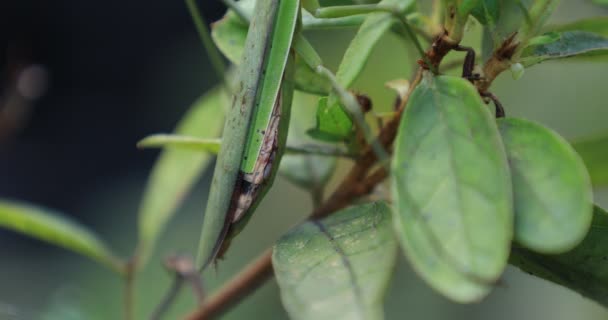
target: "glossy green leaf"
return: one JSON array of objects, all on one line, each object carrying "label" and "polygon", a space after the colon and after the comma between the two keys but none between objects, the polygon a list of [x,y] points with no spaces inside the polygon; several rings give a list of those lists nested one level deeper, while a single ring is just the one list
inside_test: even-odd
[{"label": "glossy green leaf", "polygon": [[593,33],[580,31],[567,31],[560,33],[560,37],[556,41],[540,45],[535,45],[527,47],[522,54],[521,63],[525,66],[530,66],[548,60],[567,58],[581,55],[590,56],[604,55],[608,54],[608,37]]},{"label": "glossy green leaf", "polygon": [[606,211],[596,206],[594,210],[594,216],[589,232],[581,243],[569,252],[557,255],[544,255],[522,248],[514,247],[511,254],[510,263],[530,274],[569,288],[603,305],[608,307],[608,245],[608,215]]},{"label": "glossy green leaf", "polygon": [[316,126],[306,132],[313,138],[321,141],[332,142],[345,142],[349,141],[353,133],[353,123],[348,114],[338,105],[331,107],[328,104],[328,97],[323,97],[318,99],[318,104],[316,114]]},{"label": "glossy green leaf", "polygon": [[276,278],[280,288],[282,301],[289,314],[291,319],[308,320],[329,320],[352,319],[371,320],[383,318],[383,297],[390,279],[396,258],[397,244],[391,229],[391,216],[389,207],[383,201],[347,208],[321,221],[304,223],[292,230],[280,239],[274,247],[272,259]]},{"label": "glossy green leaf", "polygon": [[551,26],[547,28],[547,31],[563,32],[568,31],[582,31],[596,33],[608,37],[608,16],[600,16],[602,17],[597,17],[585,19],[580,20],[565,24]]},{"label": "glossy green leaf", "polygon": [[[281,161],[279,172],[290,181],[295,184],[307,189],[320,189],[327,181],[331,176],[335,168],[337,158],[333,157],[314,155],[292,155],[286,154]],[[311,143],[312,139],[308,138],[305,133],[307,129],[313,126],[315,110],[314,105],[315,97],[297,92],[294,96],[288,138],[288,145],[301,145]]]},{"label": "glossy green leaf", "polygon": [[[371,54],[373,49],[378,42],[397,21],[392,17],[390,13],[381,12],[368,14],[355,36],[350,43],[344,55],[336,74],[336,78],[338,83],[345,88],[349,88],[354,82],[363,70]],[[317,113],[318,120],[316,129],[311,132],[315,138],[328,141],[347,141],[351,136],[353,123],[349,115],[340,104],[338,97],[332,93],[327,101],[323,100],[319,102],[319,107]],[[396,6],[400,10],[405,10],[414,2],[410,0],[405,1],[401,0],[383,0],[379,4]]]},{"label": "glossy green leaf", "polygon": [[586,166],[591,178],[592,184],[599,187],[608,185],[608,132],[606,133],[600,134],[573,142],[573,147],[582,158]]},{"label": "glossy green leaf", "polygon": [[537,252],[550,253],[562,253],[572,248],[582,240],[588,231],[592,216],[592,191],[588,173],[583,162],[570,145],[556,133],[538,124],[521,119],[510,118],[498,120],[498,123],[507,154],[511,171],[514,200],[515,224],[515,238],[518,243]]},{"label": "glossy green leaf", "polygon": [[392,167],[393,183],[393,197],[395,204],[395,225],[405,253],[418,273],[434,288],[452,300],[463,302],[477,301],[487,294],[506,266],[513,230],[512,198],[510,177],[506,156],[495,121],[487,106],[481,99],[476,89],[467,81],[461,78],[445,76],[433,77],[427,73],[410,97],[398,131]]},{"label": "glossy green leaf", "polygon": [[[248,30],[248,25],[236,15],[233,11],[229,10],[223,18],[212,25],[212,37],[221,52],[234,64],[239,64],[243,53]],[[296,89],[306,92],[317,94],[327,94],[330,90],[330,84],[326,79],[318,75],[300,58],[296,58],[296,67],[295,83]],[[252,1],[245,1],[245,12],[251,12],[246,9],[250,6]]]},{"label": "glossy green leaf", "polygon": [[495,25],[498,19],[500,12],[500,5],[499,0],[479,0],[476,6],[472,8],[471,13],[481,24],[491,26]]},{"label": "glossy green leaf", "polygon": [[124,272],[124,264],[118,259],[113,254],[104,243],[96,234],[84,226],[53,210],[22,203],[6,200],[0,200],[0,227],[9,229],[20,233],[75,252],[88,257],[120,273]]},{"label": "glossy green leaf", "polygon": [[[212,159],[212,155],[190,148],[169,148],[162,151],[151,172],[146,188],[139,212],[140,258],[144,264],[150,252],[154,248],[155,242],[167,223],[176,212],[181,203]],[[179,135],[185,135],[195,138],[219,137],[224,117],[224,109],[228,103],[225,92],[217,87],[197,100],[176,127],[175,133]]]},{"label": "glossy green leaf", "polygon": [[137,143],[137,148],[174,148],[172,147],[208,152],[212,154],[217,154],[219,151],[221,143],[221,139],[217,138],[198,138],[190,136],[167,134],[155,134],[144,138]]}]

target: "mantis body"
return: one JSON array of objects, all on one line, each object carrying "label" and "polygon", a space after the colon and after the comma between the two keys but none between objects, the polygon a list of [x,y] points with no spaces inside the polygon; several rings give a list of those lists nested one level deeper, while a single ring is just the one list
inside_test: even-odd
[{"label": "mantis body", "polygon": [[[322,65],[320,57],[300,32],[302,8],[319,17],[340,17],[380,11],[393,12],[398,9],[381,4],[341,7],[320,8],[317,1],[279,0],[256,1],[256,3],[238,73],[237,87],[232,99],[232,105],[228,112],[220,149],[204,218],[197,264],[202,269],[223,255],[233,237],[240,232],[273,182],[281,158],[285,149],[292,95],[294,88],[293,72],[294,58],[296,54],[318,74],[329,81],[335,93],[334,98],[343,105],[379,156],[383,158],[386,153],[373,138],[366,124],[356,97],[339,84],[334,75]],[[225,1],[230,6],[236,6],[233,1]]]}]

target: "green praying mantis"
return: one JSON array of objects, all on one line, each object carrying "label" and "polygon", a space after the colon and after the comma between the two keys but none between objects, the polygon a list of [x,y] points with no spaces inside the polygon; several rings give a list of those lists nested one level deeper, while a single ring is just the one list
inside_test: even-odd
[{"label": "green praying mantis", "polygon": [[386,151],[376,142],[366,121],[356,96],[345,88],[356,76],[357,70],[346,82],[336,76],[324,66],[320,57],[302,33],[304,17],[321,25],[324,19],[338,25],[360,25],[370,13],[384,13],[390,22],[401,21],[402,34],[412,39],[424,59],[423,51],[405,16],[414,1],[384,0],[377,4],[327,7],[320,7],[318,0],[276,0],[256,1],[252,15],[242,11],[241,3],[225,0],[226,4],[242,18],[249,22],[249,28],[242,57],[237,69],[236,84],[232,90],[231,106],[227,111],[223,133],[204,217],[198,253],[197,265],[202,271],[224,254],[233,238],[242,230],[273,183],[280,161],[285,151],[293,90],[297,87],[295,62],[296,56],[320,78],[328,82],[331,89],[328,102],[341,108],[353,122],[380,159],[387,159]]}]

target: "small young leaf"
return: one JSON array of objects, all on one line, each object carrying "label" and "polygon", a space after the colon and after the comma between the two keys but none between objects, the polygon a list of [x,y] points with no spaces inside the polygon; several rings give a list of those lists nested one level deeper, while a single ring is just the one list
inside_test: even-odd
[{"label": "small young leaf", "polygon": [[275,273],[281,292],[282,301],[291,318],[300,320],[383,319],[383,297],[390,279],[396,258],[397,244],[392,233],[389,207],[384,202],[375,202],[345,209],[321,221],[307,222],[297,227],[281,238],[274,247],[272,259]]},{"label": "small young leaf", "polygon": [[482,24],[491,26],[495,25],[499,17],[500,9],[499,0],[479,0],[476,6],[471,10],[471,14]]},{"label": "small young leaf", "polygon": [[[282,159],[279,170],[279,173],[295,184],[308,189],[315,189],[319,190],[327,181],[333,172],[336,164],[336,158],[332,157],[315,155],[292,155],[286,154]],[[314,118],[315,108],[313,108],[315,97],[295,92],[294,96],[288,138],[288,145],[300,145],[312,142],[312,139],[306,137],[305,131],[314,124]]]},{"label": "small young leaf", "polygon": [[608,185],[608,133],[598,135],[576,141],[572,143],[574,148],[582,158],[590,175],[593,186],[604,186]]},{"label": "small young leaf", "polygon": [[6,200],[0,200],[0,227],[6,228],[43,241],[56,245],[83,255],[95,260],[112,269],[120,273],[124,272],[124,265],[120,260],[116,258],[104,243],[90,230],[55,211],[39,207]]},{"label": "small young leaf", "polygon": [[[211,160],[213,155],[198,150],[183,148],[169,148],[162,151],[152,170],[141,205],[139,212],[140,263],[144,264],[156,240],[166,224],[175,213],[180,204]],[[220,134],[224,117],[223,111],[228,102],[225,92],[220,88],[216,88],[197,100],[182,119],[175,130],[175,134],[201,138],[216,137]]]},{"label": "small young leaf", "polygon": [[565,24],[561,25],[549,26],[546,31],[562,32],[569,31],[581,31],[590,32],[602,35],[608,38],[608,17],[605,16],[601,17],[597,17],[580,20]]},{"label": "small young leaf", "polygon": [[606,211],[596,206],[594,210],[593,220],[589,232],[581,243],[569,252],[557,255],[543,255],[522,248],[514,247],[511,254],[510,263],[518,267],[525,272],[569,288],[603,305],[608,307],[608,245],[608,215]]},{"label": "small young leaf", "polygon": [[168,148],[175,147],[185,149],[208,152],[212,154],[217,154],[219,151],[221,143],[221,139],[215,138],[198,138],[190,136],[167,134],[155,134],[144,138],[137,143],[137,148]]},{"label": "small young leaf", "polygon": [[392,166],[393,182],[393,197],[396,209],[394,216],[396,228],[406,255],[418,273],[434,288],[451,299],[460,302],[477,301],[487,294],[506,266],[513,230],[512,194],[510,178],[506,156],[495,121],[474,87],[467,81],[461,78],[445,76],[433,77],[427,74],[411,95],[401,122],[395,146],[395,155]]},{"label": "small young leaf", "polygon": [[562,253],[572,248],[582,240],[588,231],[592,216],[592,192],[589,177],[583,162],[570,145],[556,133],[540,125],[521,119],[499,119],[498,124],[507,153],[511,170],[514,199],[515,223],[515,239],[522,245],[537,252],[548,253]]},{"label": "small young leaf", "polygon": [[[350,43],[339,66],[336,76],[337,82],[345,88],[351,87],[354,82],[363,70],[373,49],[383,35],[385,35],[392,25],[398,22],[389,13],[383,12],[368,14],[355,36]],[[310,133],[314,137],[320,140],[329,141],[345,141],[351,138],[353,123],[349,115],[342,107],[337,96],[332,93],[326,101],[320,101],[317,116],[318,121],[316,129]],[[395,6],[400,10],[404,10],[414,3],[410,0],[383,0],[378,4]],[[337,123],[340,127],[332,126],[332,123]]]},{"label": "small young leaf", "polygon": [[321,97],[318,101],[318,105],[316,113],[316,127],[307,131],[308,135],[317,140],[328,142],[346,142],[352,137],[353,127],[353,123],[348,114],[338,105],[332,107],[328,106],[328,97]]},{"label": "small young leaf", "polygon": [[[243,53],[248,30],[248,24],[242,20],[230,9],[223,18],[212,25],[212,37],[219,50],[235,65],[239,64]],[[295,67],[296,71],[295,82],[296,89],[310,93],[324,95],[330,91],[330,85],[328,81],[314,72],[302,59],[297,58]],[[240,1],[246,4],[246,9],[253,4],[253,1]]]},{"label": "small young leaf", "polygon": [[530,66],[548,60],[572,57],[581,55],[588,56],[604,55],[608,54],[608,37],[593,33],[580,31],[567,31],[559,34],[560,36],[556,41],[544,44],[526,47],[522,55],[521,62],[524,66]]}]

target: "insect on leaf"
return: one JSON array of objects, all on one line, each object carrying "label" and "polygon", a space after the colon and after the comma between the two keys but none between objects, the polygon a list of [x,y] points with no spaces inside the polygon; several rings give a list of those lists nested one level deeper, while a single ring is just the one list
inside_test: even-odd
[{"label": "insect on leaf", "polygon": [[118,259],[95,233],[65,216],[53,210],[7,200],[0,200],[0,227],[9,229],[20,233],[75,252],[88,257],[120,273],[124,272],[125,264]]},{"label": "insect on leaf", "polygon": [[280,288],[282,301],[292,319],[317,319],[322,320],[357,319],[366,320],[383,319],[383,297],[389,283],[396,258],[397,244],[392,233],[390,208],[384,202],[375,202],[352,207],[342,210],[323,220],[307,222],[295,228],[282,237],[274,247],[272,259],[276,277]]},{"label": "insect on leaf", "polygon": [[550,253],[562,253],[572,248],[582,240],[588,231],[592,216],[592,191],[588,173],[583,162],[570,145],[556,133],[538,124],[521,119],[509,118],[499,120],[498,124],[509,160],[513,185],[515,222],[515,238],[519,244],[537,252]]},{"label": "insect on leaf", "polygon": [[432,287],[451,299],[460,302],[477,301],[487,294],[506,266],[512,235],[513,218],[511,184],[506,156],[495,121],[474,87],[467,81],[461,78],[445,76],[433,77],[427,74],[411,95],[401,122],[396,142],[392,170],[395,226],[405,253],[415,269]]},{"label": "insect on leaf", "polygon": [[243,55],[238,68],[237,90],[232,99],[232,104],[228,112],[222,138],[222,147],[219,152],[203,222],[197,262],[198,267],[204,268],[226,251],[231,240],[244,227],[259,202],[271,186],[278,168],[284,150],[288,128],[293,89],[293,53],[291,47],[299,10],[299,1],[274,1],[257,1],[254,18],[247,36],[246,45],[249,54]]},{"label": "insect on leaf", "polygon": [[[188,193],[212,159],[212,155],[195,149],[183,148],[168,148],[162,151],[153,168],[147,184],[139,212],[139,247],[140,263],[144,264],[154,247],[155,243],[165,226],[176,212],[179,206]],[[219,86],[198,99],[184,116],[175,129],[175,134],[199,138],[217,137],[221,131],[224,115],[223,111],[228,102],[225,92]]]}]

